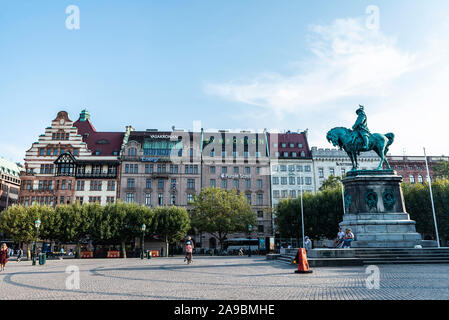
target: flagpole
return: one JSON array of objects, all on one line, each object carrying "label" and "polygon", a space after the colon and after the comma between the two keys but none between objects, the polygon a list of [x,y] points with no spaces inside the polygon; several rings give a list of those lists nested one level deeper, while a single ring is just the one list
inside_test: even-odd
[{"label": "flagpole", "polygon": [[304,226],[304,222],[303,205],[303,180],[301,172],[300,174],[301,185],[300,192],[300,203],[301,213],[302,231],[302,248],[305,248],[305,243]]},{"label": "flagpole", "polygon": [[427,173],[427,182],[428,180],[430,194],[432,207],[433,216],[435,227],[436,236],[437,240],[438,248],[440,248],[440,244],[438,230],[437,222],[434,204],[433,195],[432,191],[431,180],[428,164],[425,147],[424,149],[423,147],[425,158],[426,167]]}]

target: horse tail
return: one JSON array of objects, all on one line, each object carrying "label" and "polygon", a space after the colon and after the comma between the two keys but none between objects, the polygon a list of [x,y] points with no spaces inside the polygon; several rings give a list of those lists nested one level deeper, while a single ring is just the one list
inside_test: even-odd
[{"label": "horse tail", "polygon": [[385,136],[387,137],[389,141],[387,143],[385,147],[385,155],[388,150],[389,146],[394,142],[395,135],[392,133],[387,133]]}]

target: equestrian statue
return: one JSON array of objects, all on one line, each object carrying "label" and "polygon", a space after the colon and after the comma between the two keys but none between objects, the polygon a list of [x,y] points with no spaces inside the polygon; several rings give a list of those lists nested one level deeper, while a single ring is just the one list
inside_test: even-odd
[{"label": "equestrian statue", "polygon": [[389,147],[394,142],[394,134],[392,133],[382,134],[370,132],[367,125],[367,117],[364,110],[364,106],[360,105],[356,111],[357,119],[351,130],[343,127],[337,127],[332,129],[328,132],[326,137],[329,142],[343,150],[347,153],[352,163],[352,171],[358,170],[358,165],[357,158],[360,154],[360,152],[375,151],[381,159],[377,170],[381,170],[384,162],[387,170],[391,170],[390,166],[386,158]]}]

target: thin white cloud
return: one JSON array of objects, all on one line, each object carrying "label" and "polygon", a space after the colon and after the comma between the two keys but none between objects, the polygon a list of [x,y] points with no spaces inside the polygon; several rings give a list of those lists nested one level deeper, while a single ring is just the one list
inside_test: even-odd
[{"label": "thin white cloud", "polygon": [[309,58],[299,61],[297,70],[293,70],[292,75],[283,75],[279,73],[264,73],[253,79],[242,81],[207,85],[205,89],[207,93],[217,95],[232,100],[267,109],[280,117],[286,113],[299,113],[308,110],[312,110],[318,106],[324,109],[326,105],[346,97],[378,95],[381,91],[385,90],[392,81],[414,68],[414,56],[397,48],[395,39],[387,37],[377,30],[370,30],[364,27],[362,19],[337,19],[329,26],[315,25],[310,27],[308,38],[309,47],[312,54]]}]

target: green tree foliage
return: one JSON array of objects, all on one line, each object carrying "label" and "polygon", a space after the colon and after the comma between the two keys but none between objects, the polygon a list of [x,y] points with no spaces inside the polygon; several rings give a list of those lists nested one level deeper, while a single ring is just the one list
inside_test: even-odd
[{"label": "green tree foliage", "polygon": [[[308,236],[313,239],[328,238],[335,238],[338,231],[338,224],[342,221],[343,215],[343,209],[340,186],[332,188],[328,188],[315,194],[307,193],[303,193],[303,201],[304,223],[305,236]],[[275,208],[275,222],[280,233],[281,238],[291,238],[302,239],[302,228],[301,213],[300,198],[281,200]]]},{"label": "green tree foliage", "polygon": [[323,183],[321,187],[318,189],[321,191],[323,191],[327,189],[333,189],[338,187],[341,188],[341,178],[333,175],[330,175]]},{"label": "green tree foliage", "polygon": [[193,204],[194,208],[191,212],[192,225],[199,231],[204,231],[209,233],[220,241],[221,247],[223,250],[223,242],[230,233],[248,232],[248,225],[256,225],[256,214],[252,209],[246,198],[243,194],[239,194],[234,190],[225,190],[218,188],[204,188],[196,198]]},{"label": "green tree foliage", "polygon": [[433,177],[435,178],[444,179],[449,179],[449,161],[439,160],[437,163],[432,166],[433,173]]},{"label": "green tree foliage", "polygon": [[108,224],[109,228],[107,233],[109,237],[107,240],[120,243],[122,250],[122,257],[126,258],[126,243],[132,240],[136,237],[140,237],[142,233],[141,227],[144,222],[147,227],[145,234],[154,231],[153,224],[153,220],[154,212],[149,208],[136,204],[131,204],[120,202],[108,205],[104,208],[103,216],[110,222]]},{"label": "green tree foliage", "polygon": [[155,233],[161,236],[165,240],[166,244],[166,248],[165,255],[168,256],[169,243],[177,242],[183,239],[186,233],[190,228],[190,219],[188,214],[185,208],[172,206],[166,206],[164,207],[158,207],[154,209],[154,221],[153,226]]},{"label": "green tree foliage", "polygon": [[[406,210],[409,214],[411,219],[416,221],[416,228],[417,232],[431,236],[436,239],[434,222],[429,188],[428,184],[416,184],[404,183],[403,185],[404,201],[405,199]],[[439,233],[440,240],[445,244],[449,239],[449,180],[445,179],[438,179],[432,183],[432,189]]]}]

